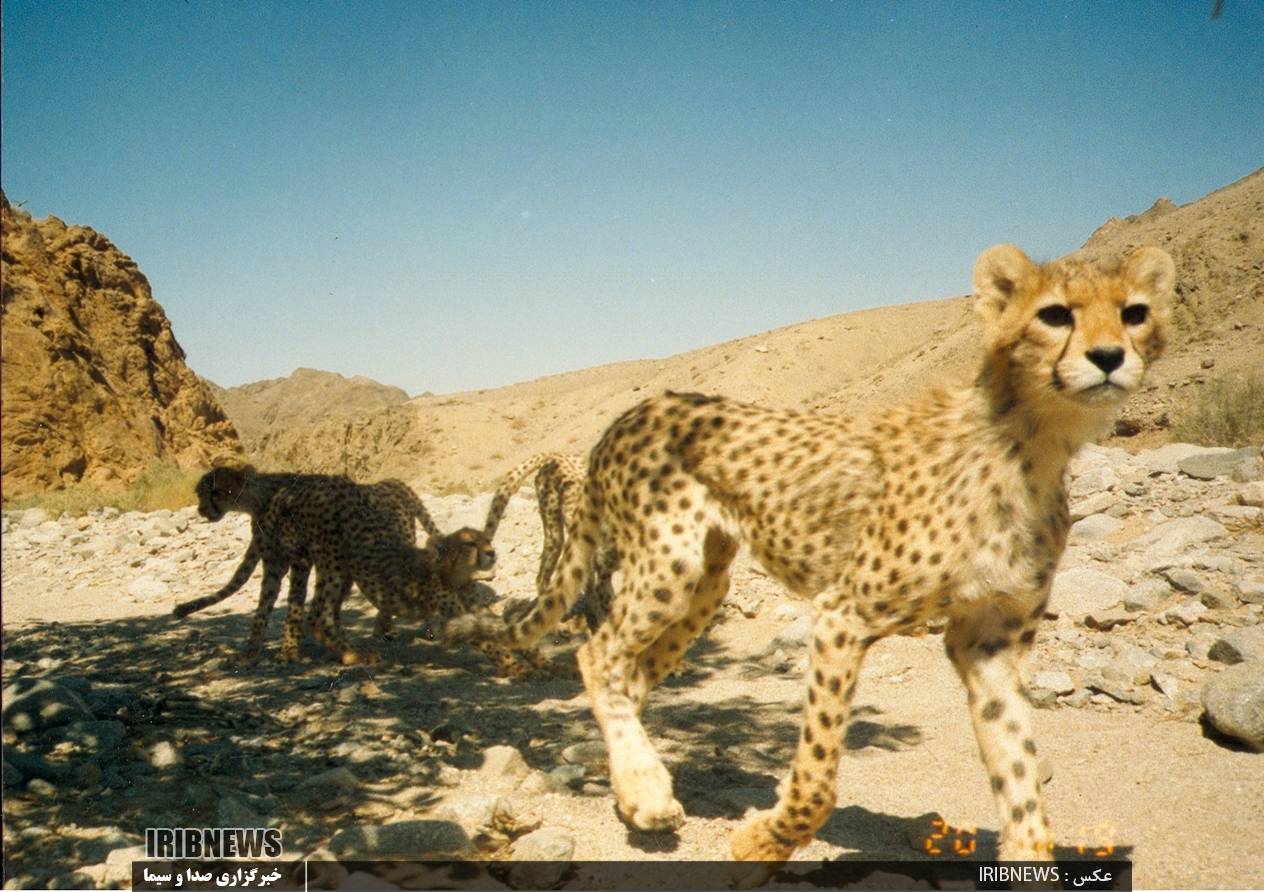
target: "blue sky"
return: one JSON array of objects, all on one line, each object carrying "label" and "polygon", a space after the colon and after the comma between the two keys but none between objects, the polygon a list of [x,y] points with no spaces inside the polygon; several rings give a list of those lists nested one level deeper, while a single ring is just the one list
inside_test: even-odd
[{"label": "blue sky", "polygon": [[582,3],[63,2],[4,0],[3,187],[11,202],[103,231],[145,271],[196,371],[226,386],[287,374],[299,365],[365,375],[419,394],[488,387],[607,362],[667,355],[831,313],[967,293],[974,256],[994,242],[1011,241],[1046,259],[1076,248],[1109,216],[1141,212],[1160,196],[1187,203],[1264,165],[1264,6],[1231,0],[1213,22],[1210,2]]}]

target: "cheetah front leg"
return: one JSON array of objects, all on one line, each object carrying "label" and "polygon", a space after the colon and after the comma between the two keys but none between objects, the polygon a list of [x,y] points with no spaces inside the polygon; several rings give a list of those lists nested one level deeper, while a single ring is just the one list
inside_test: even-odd
[{"label": "cheetah front leg", "polygon": [[343,600],[350,595],[352,580],[339,573],[325,571],[318,567],[312,632],[315,638],[326,647],[333,651],[343,665],[352,665],[376,662],[376,654],[362,654],[352,649],[347,642],[341,626],[340,611]]},{"label": "cheetah front leg", "polygon": [[1024,694],[1020,673],[1020,662],[1034,637],[1036,620],[1014,614],[980,613],[952,619],[945,635],[945,649],[967,688],[971,715],[981,755],[1001,817],[1000,860],[1052,860],[1053,841],[1041,791],[1030,705]]},{"label": "cheetah front leg", "polygon": [[781,785],[779,798],[773,809],[755,813],[736,831],[730,847],[736,861],[753,862],[734,869],[734,880],[741,887],[761,886],[790,858],[795,850],[810,841],[832,812],[836,798],[836,775],[849,709],[863,657],[870,643],[868,627],[855,616],[835,609],[823,613],[815,620],[801,733],[790,776]]},{"label": "cheetah front leg", "polygon": [[233,657],[233,662],[244,665],[254,662],[260,655],[269,617],[279,595],[282,579],[289,566],[285,563],[264,558],[264,575],[261,585],[260,598],[252,619],[250,634],[243,649]]}]

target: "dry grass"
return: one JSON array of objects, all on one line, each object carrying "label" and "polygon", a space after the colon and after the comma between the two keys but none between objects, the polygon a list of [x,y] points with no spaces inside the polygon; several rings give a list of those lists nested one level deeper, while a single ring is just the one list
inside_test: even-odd
[{"label": "dry grass", "polygon": [[7,510],[21,510],[29,508],[43,508],[54,519],[64,513],[73,516],[80,516],[101,507],[114,507],[121,511],[152,511],[162,509],[179,509],[195,503],[194,486],[202,472],[197,469],[180,468],[169,465],[155,465],[143,473],[132,484],[101,484],[81,483],[59,490],[19,498],[5,504]]},{"label": "dry grass", "polygon": [[1264,373],[1253,373],[1241,378],[1216,381],[1202,390],[1199,400],[1187,409],[1174,423],[1171,433],[1174,441],[1195,443],[1200,445],[1241,447],[1264,442]]}]

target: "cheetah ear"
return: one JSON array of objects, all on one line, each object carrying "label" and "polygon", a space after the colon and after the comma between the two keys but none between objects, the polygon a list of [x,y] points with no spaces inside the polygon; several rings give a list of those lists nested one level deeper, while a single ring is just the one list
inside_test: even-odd
[{"label": "cheetah ear", "polygon": [[1005,244],[992,247],[982,253],[976,261],[973,278],[975,297],[975,310],[985,321],[992,322],[1001,315],[1014,297],[1028,288],[1031,282],[1038,274],[1038,269],[1025,253],[1015,246]]},{"label": "cheetah ear", "polygon": [[1169,254],[1158,247],[1146,246],[1138,249],[1129,256],[1124,265],[1124,275],[1134,287],[1159,300],[1167,300],[1172,293],[1175,282],[1175,265]]}]

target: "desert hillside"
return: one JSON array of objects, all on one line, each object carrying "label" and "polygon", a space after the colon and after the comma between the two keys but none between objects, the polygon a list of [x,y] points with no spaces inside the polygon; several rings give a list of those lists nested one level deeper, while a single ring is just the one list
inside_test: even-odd
[{"label": "desert hillside", "polygon": [[403,389],[379,383],[363,376],[345,377],[336,373],[299,367],[287,378],[268,379],[240,386],[225,388],[212,384],[213,391],[236,428],[248,453],[261,448],[259,439],[274,431],[298,425],[322,421],[335,416],[349,416],[378,411],[408,401],[408,395]]},{"label": "desert hillside", "polygon": [[[428,491],[481,491],[518,461],[541,449],[584,453],[616,415],[643,397],[665,389],[695,389],[774,406],[816,408],[850,412],[907,394],[944,375],[968,375],[977,357],[977,331],[968,295],[822,318],[662,359],[617,363],[482,391],[422,397],[380,411],[298,425],[274,426],[252,441],[256,460],[265,466],[349,473],[357,477],[402,476]],[[1075,254],[1091,258],[1118,253],[1142,244],[1158,244],[1173,254],[1178,266],[1175,330],[1166,358],[1156,366],[1144,392],[1130,402],[1115,443],[1138,448],[1164,442],[1167,425],[1210,380],[1264,367],[1259,344],[1264,328],[1264,178],[1263,169],[1184,207],[1162,198],[1143,214],[1106,221]],[[973,257],[962,259],[962,282],[967,284]]]},{"label": "desert hillside", "polygon": [[0,196],[3,214],[3,313],[2,480],[5,499],[79,482],[128,481],[156,462],[195,467],[240,450],[237,434],[207,385],[190,370],[165,314],[135,263],[102,235],[87,227],[68,225],[54,217],[38,221]]}]

